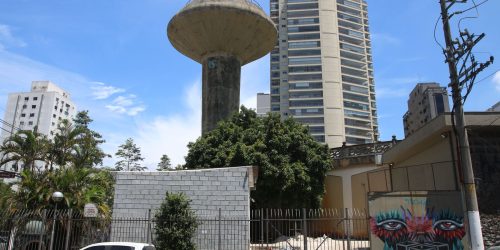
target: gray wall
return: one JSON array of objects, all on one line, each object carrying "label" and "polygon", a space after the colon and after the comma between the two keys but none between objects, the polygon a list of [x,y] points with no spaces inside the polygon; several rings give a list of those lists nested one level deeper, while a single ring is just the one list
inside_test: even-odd
[{"label": "gray wall", "polygon": [[163,201],[166,192],[185,193],[191,200],[191,207],[203,223],[198,227],[198,234],[194,240],[198,245],[198,249],[212,248],[218,239],[218,224],[214,219],[218,217],[220,207],[223,219],[236,219],[241,220],[233,223],[226,222],[222,229],[222,236],[223,246],[232,246],[226,249],[243,249],[248,248],[249,238],[249,226],[248,222],[250,210],[250,203],[249,198],[250,190],[254,185],[254,175],[251,167],[236,167],[230,168],[157,172],[115,172],[115,180],[116,178],[113,212],[113,221],[111,236],[113,241],[127,241],[146,242],[148,238],[148,224],[146,220],[133,223],[120,222],[119,219],[126,218],[139,218],[146,219],[148,215],[148,210],[151,209],[151,216],[154,216],[155,211]]}]

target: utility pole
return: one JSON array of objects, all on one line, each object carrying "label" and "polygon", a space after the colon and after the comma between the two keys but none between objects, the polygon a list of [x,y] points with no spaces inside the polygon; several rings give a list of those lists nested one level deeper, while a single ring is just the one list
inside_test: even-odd
[{"label": "utility pole", "polygon": [[[465,126],[465,122],[463,106],[462,90],[465,84],[468,84],[467,92],[469,93],[473,85],[474,80],[477,74],[494,61],[492,56],[488,62],[479,64],[475,60],[473,54],[471,53],[472,47],[484,37],[484,33],[477,37],[469,34],[467,30],[460,31],[461,41],[452,39],[449,20],[453,15],[463,13],[457,12],[449,15],[448,11],[453,4],[457,2],[463,3],[467,1],[447,0],[440,0],[441,12],[446,47],[444,51],[449,68],[450,78],[450,86],[452,90],[452,95],[454,111],[455,127],[459,152],[457,152],[459,159],[459,165],[462,169],[463,175],[462,191],[464,195],[468,221],[471,249],[484,250],[479,211],[478,206],[474,176],[467,133]],[[459,72],[456,68],[461,59],[464,62]],[[466,64],[470,58],[472,64],[466,68]],[[447,2],[451,3],[447,7]]]}]

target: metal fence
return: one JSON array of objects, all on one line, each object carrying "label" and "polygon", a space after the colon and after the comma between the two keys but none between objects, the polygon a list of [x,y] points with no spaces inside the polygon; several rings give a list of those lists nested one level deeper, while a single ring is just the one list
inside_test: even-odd
[{"label": "metal fence", "polygon": [[[325,209],[308,210],[304,209],[260,209],[251,211],[249,217],[243,218],[223,215],[220,211],[213,214],[206,214],[199,210],[197,219],[198,227],[193,240],[199,250],[299,250],[369,249],[369,223],[365,213],[357,210],[351,211],[347,210]],[[110,219],[96,218],[85,218],[82,214],[69,210],[47,211],[21,211],[14,213],[0,213],[0,250],[45,250],[49,249],[60,250],[79,249],[84,246],[97,242],[118,241],[146,242],[156,244],[155,227],[156,223],[152,211],[145,211],[145,216],[133,218],[114,218]]]}]

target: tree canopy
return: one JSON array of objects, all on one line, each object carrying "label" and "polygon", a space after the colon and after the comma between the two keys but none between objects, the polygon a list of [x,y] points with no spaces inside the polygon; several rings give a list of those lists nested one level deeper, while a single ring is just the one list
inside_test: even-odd
[{"label": "tree canopy", "polygon": [[170,157],[169,159],[168,155],[164,154],[161,158],[160,161],[157,166],[157,171],[167,171],[174,170],[171,167]]},{"label": "tree canopy", "polygon": [[126,171],[143,171],[147,168],[139,164],[145,159],[141,155],[141,151],[139,147],[135,144],[132,138],[128,138],[125,143],[119,146],[119,150],[114,154],[118,157],[122,159],[115,163],[116,170],[121,171],[125,170]]},{"label": "tree canopy", "polygon": [[189,150],[184,167],[188,169],[229,167],[251,165],[259,167],[259,174],[255,190],[250,193],[255,202],[252,207],[267,208],[298,208],[302,207],[311,208],[319,207],[324,190],[324,181],[325,175],[331,164],[327,146],[317,143],[308,133],[308,128],[291,119],[281,120],[279,115],[273,114],[262,118],[257,116],[255,112],[242,106],[240,112],[233,115],[230,119],[220,122],[216,128],[201,137],[195,142],[188,145]]},{"label": "tree canopy", "polygon": [[6,139],[0,147],[1,160],[0,165],[14,163],[14,168],[21,167],[20,178],[6,186],[0,186],[0,208],[15,211],[21,209],[39,210],[53,207],[50,197],[54,191],[61,191],[66,197],[61,207],[82,210],[85,203],[94,202],[103,215],[110,215],[110,207],[113,196],[113,179],[108,171],[94,168],[98,165],[102,164],[103,158],[108,156],[99,147],[104,141],[99,134],[88,127],[92,121],[85,110],[78,113],[73,123],[67,120],[63,120],[59,123],[52,140],[34,130],[22,130]]}]

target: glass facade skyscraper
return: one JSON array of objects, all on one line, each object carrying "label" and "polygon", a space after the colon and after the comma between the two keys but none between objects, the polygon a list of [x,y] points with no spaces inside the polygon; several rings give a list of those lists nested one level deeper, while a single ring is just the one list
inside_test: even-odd
[{"label": "glass facade skyscraper", "polygon": [[279,38],[274,49],[271,53],[271,84],[270,88],[271,100],[271,111],[279,113],[283,117],[292,117],[309,127],[310,134],[318,141],[326,143],[331,147],[339,147],[344,141],[347,145],[369,143],[378,138],[378,131],[370,37],[368,22],[367,5],[364,0],[270,0],[270,13],[279,33]]}]

